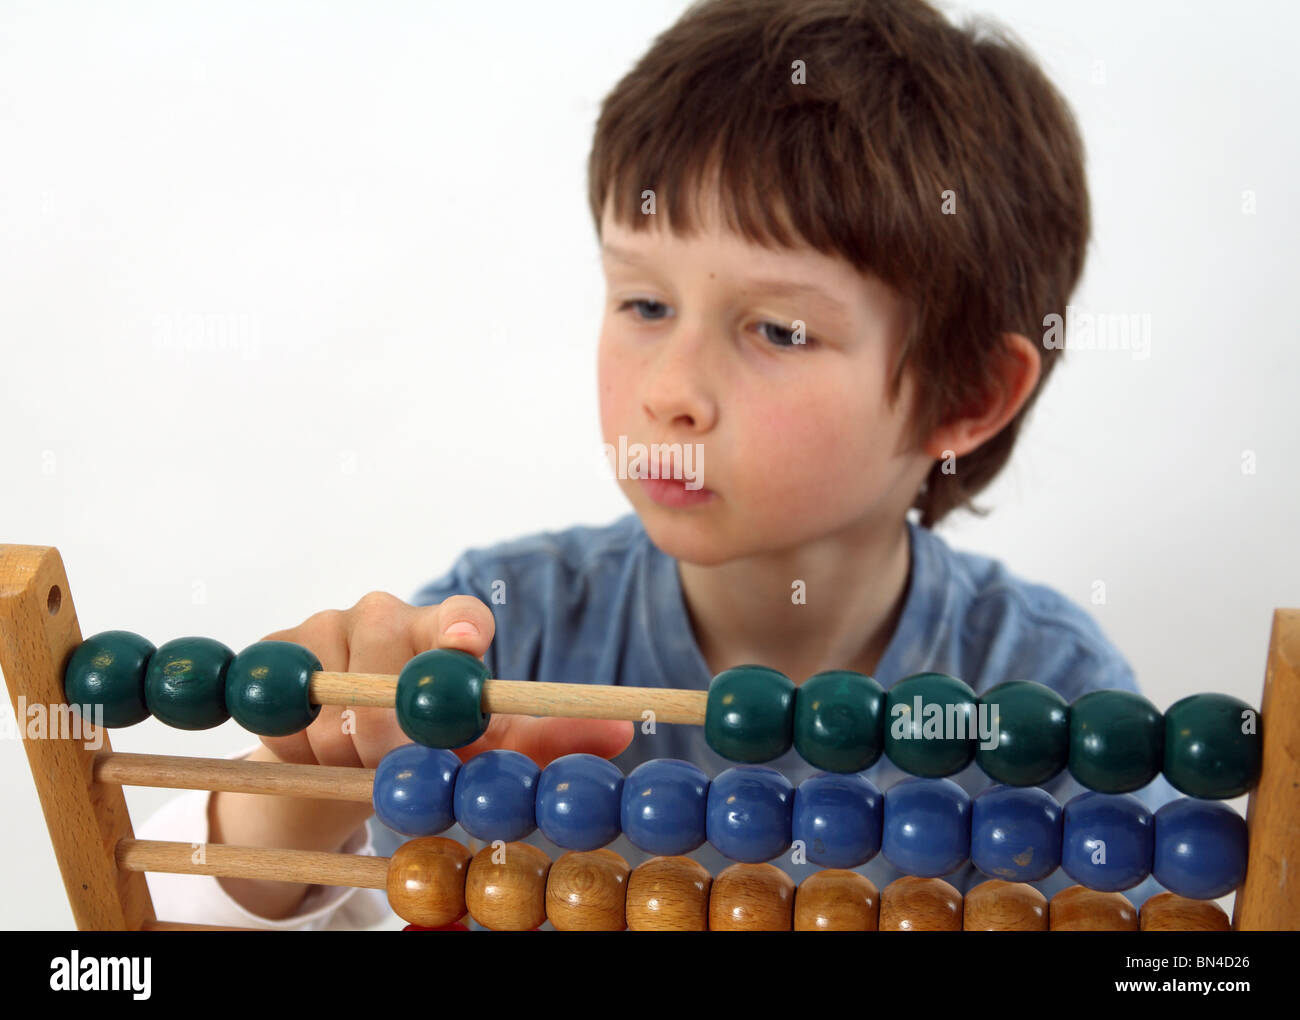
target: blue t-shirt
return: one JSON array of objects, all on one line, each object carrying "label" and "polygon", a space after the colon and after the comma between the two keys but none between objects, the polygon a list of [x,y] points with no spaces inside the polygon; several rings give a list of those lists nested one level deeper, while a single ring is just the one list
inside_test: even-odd
[{"label": "blue t-shirt", "polygon": [[[638,517],[632,513],[604,527],[583,526],[528,536],[463,553],[448,573],[420,589],[410,602],[430,606],[456,593],[476,596],[492,610],[497,631],[483,659],[492,676],[505,679],[707,690],[712,676],[697,646],[683,597],[676,561],[652,544]],[[965,681],[978,695],[1007,680],[1032,680],[1056,689],[1068,703],[1091,690],[1110,688],[1139,691],[1130,667],[1087,613],[1050,588],[1019,580],[993,559],[951,549],[941,537],[909,520],[910,574],[902,615],[873,676],[886,690],[903,677],[922,672],[943,672]],[[735,764],[712,751],[700,726],[659,724],[651,735],[637,723],[632,744],[613,761],[626,774],[647,759],[674,758],[695,763],[711,778]],[[1152,811],[1180,795],[1160,776],[1134,794]],[[795,785],[817,771],[792,750],[768,765],[781,771]],[[901,873],[879,854],[856,870],[882,889]],[[906,776],[884,756],[863,774],[882,792]],[[376,853],[389,856],[406,839],[372,817],[369,823]],[[1062,804],[1085,790],[1065,770],[1043,787]],[[974,762],[952,778],[972,797],[992,782]],[[988,879],[968,863],[944,878],[962,892]],[[715,875],[731,863],[707,843],[689,855]],[[798,882],[820,868],[812,863],[795,864],[789,851],[771,862]],[[650,857],[621,836],[608,846],[634,867]],[[1033,885],[1047,897],[1075,883],[1060,869]],[[1124,893],[1137,906],[1162,888],[1151,878]],[[526,840],[555,858],[565,852],[537,831]],[[442,835],[469,844],[470,838],[458,824]]]}]

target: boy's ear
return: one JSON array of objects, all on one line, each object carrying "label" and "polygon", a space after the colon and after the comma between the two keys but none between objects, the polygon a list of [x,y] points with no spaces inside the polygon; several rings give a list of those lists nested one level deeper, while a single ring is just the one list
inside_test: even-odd
[{"label": "boy's ear", "polygon": [[1038,350],[1032,341],[1019,333],[1004,333],[1003,338],[1003,355],[983,396],[977,401],[942,425],[935,429],[924,445],[926,454],[939,460],[950,454],[960,457],[970,453],[996,434],[1015,416],[1034,390],[1040,374],[1041,362]]}]

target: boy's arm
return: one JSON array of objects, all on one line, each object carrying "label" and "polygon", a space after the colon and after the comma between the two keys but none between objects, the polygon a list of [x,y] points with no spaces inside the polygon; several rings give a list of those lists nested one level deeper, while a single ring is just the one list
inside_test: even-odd
[{"label": "boy's arm", "polygon": [[[259,913],[259,904],[252,900],[242,902],[231,896],[217,876],[150,871],[146,876],[156,915],[163,920],[222,926],[310,930],[334,924],[345,917],[349,926],[371,926],[391,916],[382,891],[317,885],[305,886],[293,912],[274,917]],[[214,840],[210,823],[212,793],[196,789],[172,798],[134,828],[138,839],[178,842],[193,846],[196,852]],[[347,853],[374,854],[369,831],[362,826],[338,848]],[[252,748],[227,757],[236,760],[247,758]]]},{"label": "boy's arm", "polygon": [[[396,648],[454,647],[481,656],[490,676],[496,674],[497,659],[492,638],[497,635],[494,615],[479,595],[486,593],[473,579],[466,555],[449,574],[419,591],[409,605],[389,596],[365,599],[347,613],[319,613],[300,628],[271,636],[323,650],[317,654],[327,670],[396,673],[406,664]],[[372,805],[221,792],[213,796],[208,815],[212,840],[229,844],[336,852],[362,827],[373,812]],[[563,754],[584,753],[611,758],[625,750],[634,733],[630,721],[494,716],[483,736],[456,751],[462,760],[494,747],[525,753],[542,767]],[[311,725],[318,728],[315,742],[305,731],[294,738],[269,738],[250,757],[260,761],[321,760],[326,764],[377,764],[388,750],[411,742],[399,728],[393,709],[358,708],[352,748],[339,748],[338,714],[331,720],[323,711]],[[303,896],[315,886],[253,879],[220,879],[221,888],[243,908],[269,919],[287,918],[299,911]],[[472,637],[446,628],[463,621],[475,623]]]},{"label": "boy's arm", "polygon": [[[363,827],[373,811],[371,804],[327,801],[268,795],[215,792],[208,803],[210,842],[233,845],[337,852]],[[222,889],[243,908],[261,917],[278,919],[293,916],[312,885],[253,879],[219,878]],[[249,755],[246,760],[274,762],[281,761],[263,744]]]}]

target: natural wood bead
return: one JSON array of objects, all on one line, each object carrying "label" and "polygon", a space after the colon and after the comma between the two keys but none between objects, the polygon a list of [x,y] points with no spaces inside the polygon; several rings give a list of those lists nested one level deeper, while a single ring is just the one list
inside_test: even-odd
[{"label": "natural wood bead", "polygon": [[966,894],[963,907],[963,929],[967,931],[1048,931],[1048,903],[1046,897],[1031,885],[995,879],[981,883]]},{"label": "natural wood bead", "polygon": [[890,883],[881,893],[879,931],[962,931],[963,905],[961,893],[949,883],[941,879],[903,876]]},{"label": "natural wood bead", "polygon": [[465,900],[470,914],[478,923],[491,930],[533,930],[546,921],[546,884],[551,862],[547,854],[537,847],[521,842],[508,842],[498,849],[489,844],[475,854],[469,865],[465,888]]},{"label": "natural wood bead", "polygon": [[465,887],[470,851],[457,841],[441,837],[420,837],[399,846],[390,859],[387,873],[386,886],[389,904],[397,915],[410,923],[425,927],[439,927],[456,921],[466,913]]},{"label": "natural wood bead", "polygon": [[1050,931],[1138,931],[1137,911],[1128,899],[1119,892],[1105,892],[1088,889],[1080,885],[1075,885],[1058,892],[1051,900],[1049,906]]},{"label": "natural wood bead", "polygon": [[709,905],[712,877],[703,865],[685,856],[661,856],[647,860],[632,870],[627,885],[625,910],[628,927],[634,931],[708,931]]},{"label": "natural wood bead", "polygon": [[853,871],[837,869],[824,869],[808,876],[798,886],[795,896],[793,926],[795,931],[877,931],[879,914],[879,893],[874,884],[864,876]]},{"label": "natural wood bead", "polygon": [[1162,892],[1147,899],[1139,912],[1139,926],[1141,931],[1231,931],[1231,925],[1227,914],[1216,902],[1205,900],[1195,900],[1179,896],[1171,892]]},{"label": "natural wood bead", "polygon": [[625,929],[625,900],[630,867],[622,856],[608,849],[599,849],[589,852],[567,852],[551,865],[546,890],[546,913],[556,931],[621,931]]},{"label": "natural wood bead", "polygon": [[781,869],[767,863],[736,863],[726,868],[714,878],[709,900],[709,929],[715,931],[791,931],[795,885],[793,879]]}]

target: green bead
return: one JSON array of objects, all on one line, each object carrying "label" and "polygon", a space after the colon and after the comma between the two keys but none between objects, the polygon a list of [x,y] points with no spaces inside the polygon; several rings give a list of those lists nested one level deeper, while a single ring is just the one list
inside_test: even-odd
[{"label": "green bead", "polygon": [[985,773],[996,782],[1012,786],[1039,786],[1060,773],[1068,764],[1070,745],[1070,706],[1056,691],[1044,685],[1029,681],[1008,681],[994,687],[979,699],[983,717],[996,737],[996,745],[992,747],[977,746],[976,760]]},{"label": "green bead", "polygon": [[234,656],[233,651],[221,642],[206,637],[184,637],[170,641],[159,647],[150,660],[145,677],[145,699],[151,713],[166,725],[185,730],[201,730],[218,726],[231,717],[226,707],[226,672]]},{"label": "green bead", "polygon": [[1246,793],[1258,783],[1262,762],[1262,751],[1258,713],[1247,703],[1225,694],[1206,693],[1188,696],[1170,706],[1164,717],[1164,773],[1171,785],[1188,796],[1207,799],[1230,799]]},{"label": "green bead", "polygon": [[857,672],[833,670],[815,674],[798,687],[795,697],[793,744],[800,755],[810,764],[827,772],[850,773],[862,771],[876,762],[883,751],[885,692],[872,677]]},{"label": "green bead", "polygon": [[921,673],[899,680],[887,693],[885,728],[885,753],[898,768],[913,775],[934,778],[947,776],[963,770],[973,759],[977,734],[977,699],[972,689],[960,680],[943,673]]},{"label": "green bead", "polygon": [[719,673],[710,684],[706,706],[705,737],[708,744],[715,752],[729,760],[746,763],[766,762],[778,757],[792,747],[796,694],[796,686],[791,679],[778,671],[760,665],[746,664]]},{"label": "green bead", "polygon": [[320,706],[311,703],[309,694],[310,676],[322,668],[316,656],[302,645],[284,641],[261,641],[250,646],[234,657],[227,669],[225,690],[226,706],[231,716],[245,729],[262,736],[284,736],[299,732],[311,724],[320,713]]},{"label": "green bead", "polygon": [[1160,773],[1163,762],[1164,726],[1163,716],[1149,700],[1133,692],[1113,689],[1088,692],[1071,705],[1069,771],[1080,784],[1094,791],[1114,794],[1130,792],[1146,785]]},{"label": "green bead", "polygon": [[438,649],[418,654],[409,661],[399,675],[396,698],[397,720],[403,732],[415,742],[430,748],[457,748],[473,742],[486,731],[490,718],[482,709],[483,683],[490,677],[486,665],[476,657],[460,650]]},{"label": "green bead", "polygon": [[[73,651],[65,671],[64,682],[65,699],[70,706],[102,706],[102,725],[108,728],[128,727],[147,719],[150,713],[145,698],[145,672],[155,646],[142,636],[122,630],[110,630],[89,638]],[[93,711],[82,715],[89,722],[96,722]]]}]

